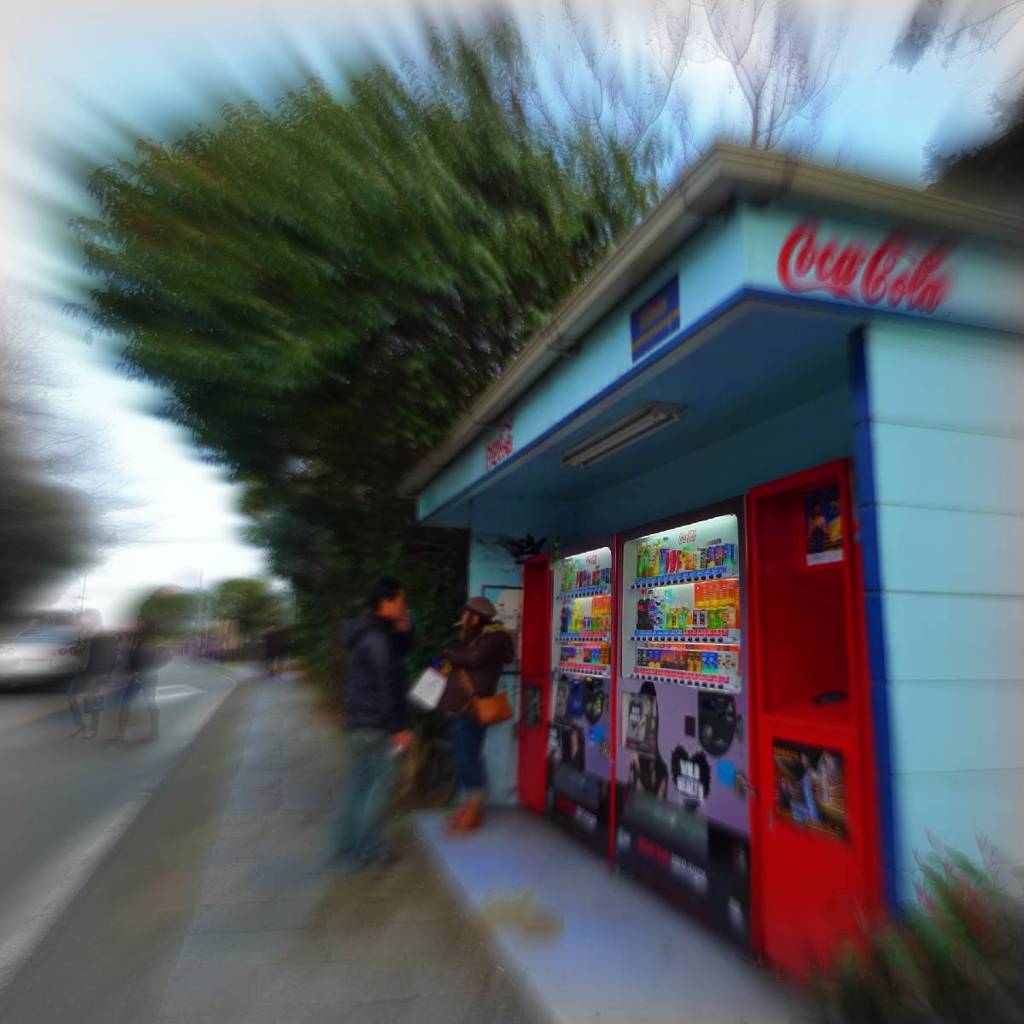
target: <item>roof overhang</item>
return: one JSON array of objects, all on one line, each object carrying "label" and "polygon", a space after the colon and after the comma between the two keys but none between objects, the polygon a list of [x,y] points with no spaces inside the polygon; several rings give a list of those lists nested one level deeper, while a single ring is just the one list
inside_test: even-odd
[{"label": "roof overhang", "polygon": [[999,211],[763,151],[719,144],[697,162],[573,293],[456,424],[444,440],[401,481],[400,492],[407,497],[419,493],[485,431],[496,428],[511,405],[560,360],[570,357],[581,340],[600,320],[640,285],[709,220],[730,210],[739,201],[765,205],[785,199],[811,209],[868,213],[934,232],[986,238],[998,243],[1019,244],[1024,236],[1024,219]]}]

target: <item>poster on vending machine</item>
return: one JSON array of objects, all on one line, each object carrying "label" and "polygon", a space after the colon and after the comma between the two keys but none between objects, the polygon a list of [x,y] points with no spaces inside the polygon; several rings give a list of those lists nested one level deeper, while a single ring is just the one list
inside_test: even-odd
[{"label": "poster on vending machine", "polygon": [[515,656],[513,663],[505,668],[505,673],[518,673],[520,669],[522,605],[523,588],[514,586],[484,585],[482,589],[482,595],[493,603],[497,612],[496,619],[513,637]]},{"label": "poster on vending machine", "polygon": [[657,709],[654,697],[644,693],[623,693],[623,736],[626,749],[649,755],[655,755],[657,751]]},{"label": "poster on vending machine", "polygon": [[554,702],[552,720],[557,724],[571,724],[572,718],[569,710],[571,685],[567,676],[563,675],[557,682],[554,689]]},{"label": "poster on vending machine", "polygon": [[838,486],[834,485],[805,495],[805,509],[806,559],[808,566],[840,561],[843,557],[843,529]]},{"label": "poster on vending machine", "polygon": [[777,815],[801,828],[841,838],[847,838],[847,818],[845,796],[843,756],[840,752],[776,739],[773,743],[773,758],[775,766],[775,801]]}]

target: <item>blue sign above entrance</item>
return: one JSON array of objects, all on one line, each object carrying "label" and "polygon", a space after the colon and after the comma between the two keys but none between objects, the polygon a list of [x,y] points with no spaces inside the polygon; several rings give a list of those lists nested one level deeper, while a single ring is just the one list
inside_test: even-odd
[{"label": "blue sign above entrance", "polygon": [[674,277],[639,307],[631,313],[630,320],[632,358],[634,362],[641,358],[677,331],[680,325],[679,278]]}]

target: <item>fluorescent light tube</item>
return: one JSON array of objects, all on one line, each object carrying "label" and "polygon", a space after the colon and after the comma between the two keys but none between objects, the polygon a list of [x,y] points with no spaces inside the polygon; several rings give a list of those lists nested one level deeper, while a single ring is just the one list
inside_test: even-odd
[{"label": "fluorescent light tube", "polygon": [[585,468],[617,452],[635,442],[680,419],[684,409],[683,405],[652,402],[631,413],[606,430],[566,452],[562,460],[564,464]]}]

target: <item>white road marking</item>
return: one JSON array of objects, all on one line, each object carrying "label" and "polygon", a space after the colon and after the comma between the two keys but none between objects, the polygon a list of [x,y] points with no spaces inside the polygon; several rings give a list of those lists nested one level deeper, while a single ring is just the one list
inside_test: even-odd
[{"label": "white road marking", "polygon": [[8,912],[0,923],[0,935],[10,935],[8,939],[0,944],[0,980],[9,981],[37,947],[51,926],[86,882],[105,855],[117,842],[147,803],[150,795],[148,791],[114,810],[91,825],[35,872],[34,876],[20,886],[20,898],[16,906]]},{"label": "white road marking", "polygon": [[157,686],[155,693],[157,702],[161,702],[175,700],[200,694],[202,691],[195,687],[185,684],[170,684],[172,685]]},{"label": "white road marking", "polygon": [[[52,926],[86,884],[105,857],[110,854],[149,801],[158,786],[193,744],[208,722],[234,688],[231,684],[213,698],[202,710],[188,734],[179,741],[163,771],[146,782],[137,794],[94,822],[42,864],[27,881],[20,882],[18,903],[0,919],[0,991],[9,984],[38,947]],[[201,692],[185,683],[161,688],[180,692],[178,698]]]}]

